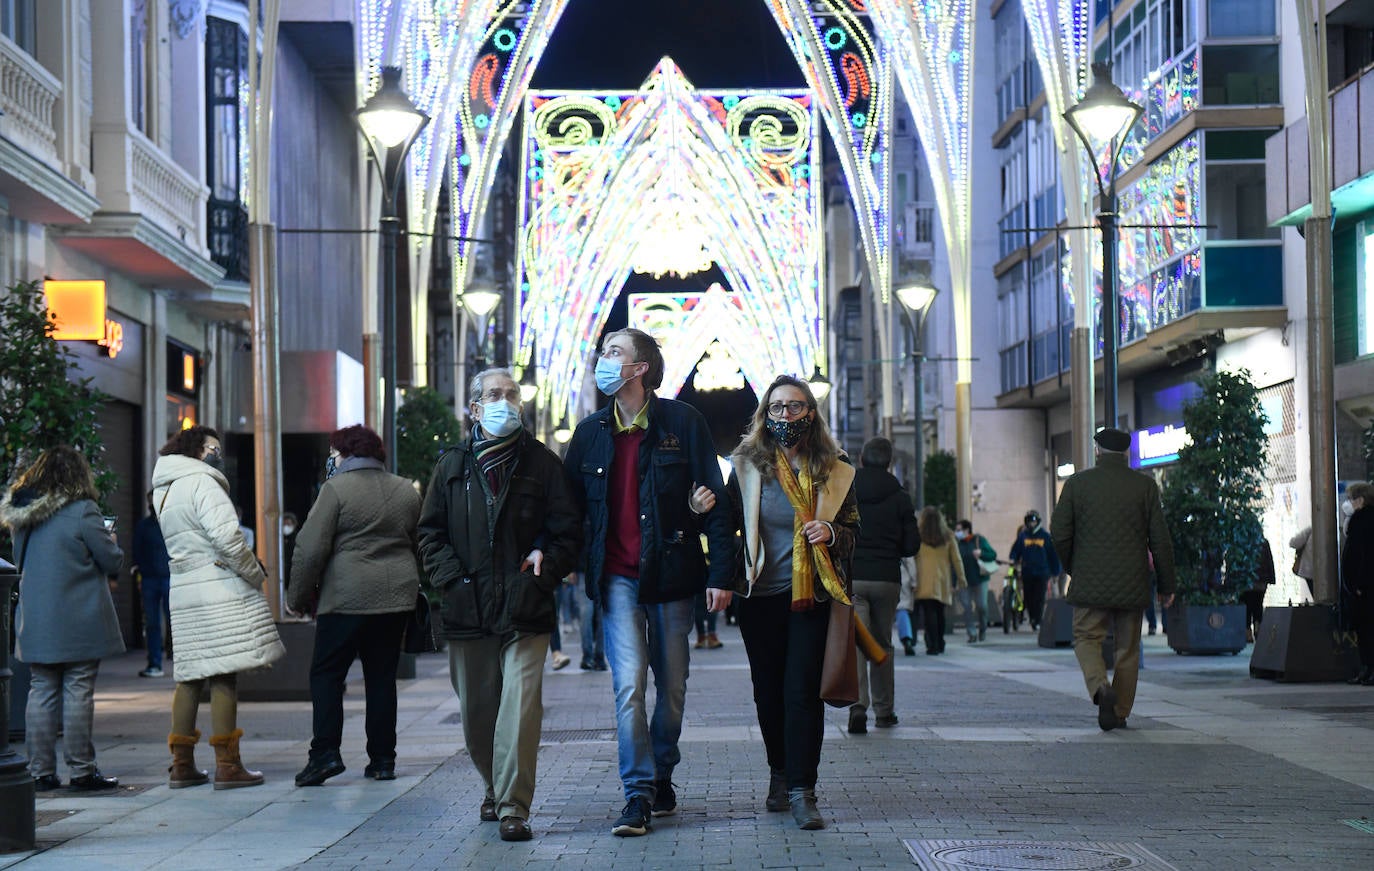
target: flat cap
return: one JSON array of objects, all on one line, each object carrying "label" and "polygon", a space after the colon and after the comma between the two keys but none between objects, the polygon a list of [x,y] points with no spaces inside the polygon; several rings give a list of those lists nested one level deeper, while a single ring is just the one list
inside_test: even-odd
[{"label": "flat cap", "polygon": [[1104,450],[1118,453],[1129,451],[1131,443],[1131,437],[1129,433],[1115,428],[1105,428],[1095,433],[1094,440]]}]

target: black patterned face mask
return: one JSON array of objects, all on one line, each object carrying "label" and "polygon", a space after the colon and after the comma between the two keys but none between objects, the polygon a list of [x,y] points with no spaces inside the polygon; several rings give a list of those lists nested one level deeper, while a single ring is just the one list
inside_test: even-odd
[{"label": "black patterned face mask", "polygon": [[772,438],[784,448],[790,449],[798,444],[811,429],[811,420],[810,415],[792,420],[775,419],[771,418],[766,421],[767,430]]}]

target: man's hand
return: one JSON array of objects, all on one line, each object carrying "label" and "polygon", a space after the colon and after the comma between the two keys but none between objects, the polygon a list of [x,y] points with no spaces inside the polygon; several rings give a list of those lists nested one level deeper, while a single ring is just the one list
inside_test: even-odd
[{"label": "man's hand", "polygon": [[728,590],[713,588],[706,589],[706,602],[708,611],[713,612],[719,612],[723,611],[728,607],[732,600],[733,592]]},{"label": "man's hand", "polygon": [[1163,595],[1161,594],[1158,598],[1162,608],[1167,609],[1173,604],[1175,598],[1174,594]]},{"label": "man's hand", "polygon": [[694,484],[693,489],[689,497],[689,507],[694,513],[699,515],[707,513],[714,508],[716,501],[715,493],[710,488],[700,485]]},{"label": "man's hand", "polygon": [[522,563],[520,567],[520,571],[525,571],[533,567],[533,574],[540,577],[542,568],[543,554],[541,550],[536,548],[532,550]]}]

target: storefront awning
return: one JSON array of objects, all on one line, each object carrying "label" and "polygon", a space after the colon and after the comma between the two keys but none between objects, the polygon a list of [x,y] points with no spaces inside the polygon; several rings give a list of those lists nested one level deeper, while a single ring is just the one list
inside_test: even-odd
[{"label": "storefront awning", "polygon": [[145,216],[133,213],[99,212],[86,224],[50,226],[49,232],[55,240],[143,284],[170,289],[210,289],[224,276],[223,269]]}]

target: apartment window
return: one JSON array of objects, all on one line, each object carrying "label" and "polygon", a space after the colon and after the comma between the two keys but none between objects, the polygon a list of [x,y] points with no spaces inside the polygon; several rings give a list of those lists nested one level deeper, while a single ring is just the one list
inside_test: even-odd
[{"label": "apartment window", "polygon": [[207,129],[207,170],[211,191],[208,205],[209,245],[212,260],[224,268],[229,280],[248,281],[248,270],[245,154],[242,143],[246,130],[246,104],[243,99],[247,78],[248,48],[247,35],[237,23],[211,17],[207,19],[206,47]]},{"label": "apartment window", "polygon": [[1212,45],[1202,47],[1203,104],[1208,105],[1266,105],[1279,103],[1279,46],[1275,44],[1253,44],[1249,45]]},{"label": "apartment window", "polygon": [[36,51],[36,37],[35,8],[36,0],[0,0],[0,32],[28,54],[34,55]]},{"label": "apartment window", "polygon": [[1275,0],[1207,0],[1208,35],[1212,38],[1234,38],[1267,37],[1276,35],[1276,11]]},{"label": "apartment window", "polygon": [[129,45],[130,119],[135,127],[150,138],[154,137],[153,122],[153,78],[156,72],[154,53],[155,41],[149,32],[151,18],[147,0],[133,0],[130,14]]}]

